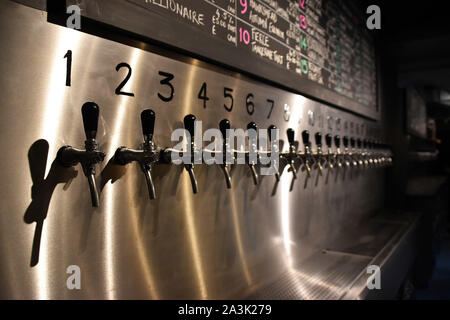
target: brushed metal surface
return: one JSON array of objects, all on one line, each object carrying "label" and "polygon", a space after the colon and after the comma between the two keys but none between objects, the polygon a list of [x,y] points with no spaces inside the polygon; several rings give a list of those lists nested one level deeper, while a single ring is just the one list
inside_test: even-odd
[{"label": "brushed metal surface", "polygon": [[317,252],[304,263],[294,269],[289,270],[278,279],[269,285],[260,289],[254,294],[249,297],[250,299],[265,300],[279,299],[282,300],[296,300],[300,299],[307,300],[338,300],[349,290],[352,283],[352,279],[363,270],[364,270],[371,260],[369,257],[359,256],[344,255],[321,252]]},{"label": "brushed metal surface", "polygon": [[[384,172],[381,168],[319,178],[317,170],[307,183],[303,172],[291,191],[291,174],[285,171],[276,189],[274,177],[263,177],[260,186],[254,187],[247,166],[235,166],[232,171],[232,190],[226,190],[223,174],[218,166],[195,166],[200,193],[193,196],[189,178],[181,166],[156,165],[153,172],[157,199],[150,202],[144,177],[136,164],[120,168],[103,163],[97,170],[97,183],[101,187],[100,208],[92,209],[86,178],[78,165],[75,171],[58,169],[53,163],[59,148],[66,145],[82,148],[84,140],[80,108],[85,101],[94,101],[102,108],[97,139],[109,161],[119,146],[137,148],[142,140],[139,113],[149,106],[157,113],[155,140],[159,146],[174,146],[169,137],[173,129],[181,127],[183,116],[193,112],[203,123],[203,128],[217,127],[220,120],[229,118],[233,128],[245,128],[248,122],[255,121],[262,129],[274,124],[281,129],[282,140],[288,127],[295,128],[298,141],[303,129],[357,137],[356,124],[365,127],[358,136],[378,138],[377,124],[326,106],[306,98],[237,76],[233,77],[198,66],[198,61],[182,62],[47,23],[45,13],[8,1],[1,1],[0,6],[0,62],[1,148],[4,162],[0,168],[2,203],[0,211],[0,299],[55,299],[215,299],[244,298],[271,281],[289,273],[307,274],[313,267],[305,267],[318,252],[334,243],[342,227],[371,215],[383,206]],[[115,66],[126,61],[134,70],[124,90],[134,92],[136,97],[116,96],[113,91],[125,77],[125,71],[116,72]],[[159,70],[174,73],[174,100],[166,104],[158,98],[157,93],[167,94],[167,87],[161,86]],[[82,279],[82,290],[68,290],[66,268],[71,265],[80,266]],[[234,88],[235,106],[230,114],[223,107],[223,86]],[[68,49],[73,51],[72,87],[65,86],[67,60],[63,58]],[[197,95],[204,80],[208,83],[209,106],[205,110]],[[252,117],[246,112],[245,99],[250,91],[255,97],[256,111]],[[267,119],[268,109],[266,98],[277,102],[271,119]],[[342,120],[342,129],[338,132],[335,122],[328,130],[327,117]],[[287,123],[284,119],[284,104],[290,105],[292,115]],[[344,121],[354,122],[354,129],[344,127]]]},{"label": "brushed metal surface", "polygon": [[342,298],[345,300],[377,300],[398,299],[398,295],[399,289],[407,278],[415,259],[417,259],[417,248],[420,247],[419,241],[423,241],[419,226],[420,226],[421,216],[416,214],[405,213],[396,216],[395,221],[391,217],[385,221],[397,225],[397,232],[373,258],[369,265],[380,266],[380,286],[383,290],[369,290],[366,285],[370,274],[363,272],[355,279],[351,287]]}]

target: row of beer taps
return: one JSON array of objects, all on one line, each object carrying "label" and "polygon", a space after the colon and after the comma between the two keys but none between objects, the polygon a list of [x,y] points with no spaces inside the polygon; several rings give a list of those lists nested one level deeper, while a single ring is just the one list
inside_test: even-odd
[{"label": "row of beer taps", "polygon": [[[344,170],[352,168],[364,169],[391,166],[393,162],[393,156],[386,146],[371,140],[367,140],[336,136],[329,134],[325,135],[326,152],[324,149],[322,133],[315,133],[316,152],[312,150],[309,130],[302,131],[303,152],[295,140],[295,131],[291,128],[286,131],[289,147],[288,152],[279,153],[279,162],[284,162],[283,170],[287,166],[292,174],[294,179],[298,179],[298,170],[305,172],[308,178],[312,176],[312,170],[318,170],[319,175],[323,175],[324,171]],[[99,207],[99,196],[95,180],[96,171],[95,166],[104,161],[106,154],[100,151],[96,138],[98,126],[99,110],[98,105],[92,102],[86,102],[81,109],[86,138],[84,151],[68,146],[61,147],[56,158],[62,166],[71,167],[80,163],[89,185],[93,207]],[[141,112],[141,121],[143,136],[143,142],[141,148],[137,150],[121,147],[116,150],[113,160],[115,164],[123,166],[137,161],[145,177],[150,199],[156,199],[155,187],[152,177],[152,168],[155,163],[172,163],[173,148],[159,148],[154,142],[154,134],[156,115],[153,110],[148,109]],[[268,156],[273,152],[278,153],[278,144],[271,144],[271,150],[265,151],[258,150],[257,143],[249,142],[249,151],[235,150],[230,150],[230,139],[229,132],[231,125],[230,120],[224,119],[218,125],[223,138],[223,161],[220,165],[224,175],[227,188],[231,189],[232,185],[231,181],[230,168],[239,153],[245,155],[245,163],[249,168],[255,185],[259,184],[259,176],[257,172],[258,158],[264,151]],[[188,114],[184,119],[184,128],[189,132],[188,145],[191,160],[183,163],[185,169],[189,175],[194,195],[198,193],[198,185],[194,169],[194,164],[199,156],[201,164],[203,151],[194,142],[196,116]],[[268,128],[268,135],[270,143],[274,140],[273,134],[278,129],[273,125]],[[247,125],[248,130],[258,131],[256,123],[252,122]],[[283,171],[275,170],[275,178],[279,182]],[[185,152],[181,150],[174,150],[182,157]]]}]

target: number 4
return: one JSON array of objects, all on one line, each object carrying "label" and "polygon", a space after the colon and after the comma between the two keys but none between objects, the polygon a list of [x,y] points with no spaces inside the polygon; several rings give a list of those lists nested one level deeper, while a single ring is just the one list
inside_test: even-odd
[{"label": "number 4", "polygon": [[209,101],[210,100],[207,95],[207,86],[206,82],[204,82],[198,94],[198,99],[203,100],[203,106],[206,110],[207,105],[207,101]]}]

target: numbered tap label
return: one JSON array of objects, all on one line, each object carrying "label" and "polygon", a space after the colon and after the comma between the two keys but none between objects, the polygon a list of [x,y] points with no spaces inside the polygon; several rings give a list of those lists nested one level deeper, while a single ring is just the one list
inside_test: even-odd
[{"label": "numbered tap label", "polygon": [[309,109],[307,114],[308,118],[308,124],[312,127],[316,126],[315,125],[315,115],[314,111],[310,110]]},{"label": "numbered tap label", "polygon": [[289,105],[287,104],[285,104],[284,107],[284,120],[286,121],[290,121],[291,113],[291,109]]},{"label": "numbered tap label", "polygon": [[333,121],[333,117],[329,116],[327,116],[327,126],[328,130],[331,130],[329,131],[333,130],[333,126],[334,122]]},{"label": "numbered tap label", "polygon": [[250,34],[248,30],[241,27],[239,29],[239,42],[244,44],[247,45],[250,43]]}]

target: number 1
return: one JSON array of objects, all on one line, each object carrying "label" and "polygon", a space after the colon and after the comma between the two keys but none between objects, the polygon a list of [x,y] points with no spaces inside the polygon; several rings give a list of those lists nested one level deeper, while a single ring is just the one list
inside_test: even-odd
[{"label": "number 1", "polygon": [[68,50],[64,57],[64,59],[67,59],[66,74],[66,86],[71,86],[71,78],[72,60],[72,51],[70,50]]}]

